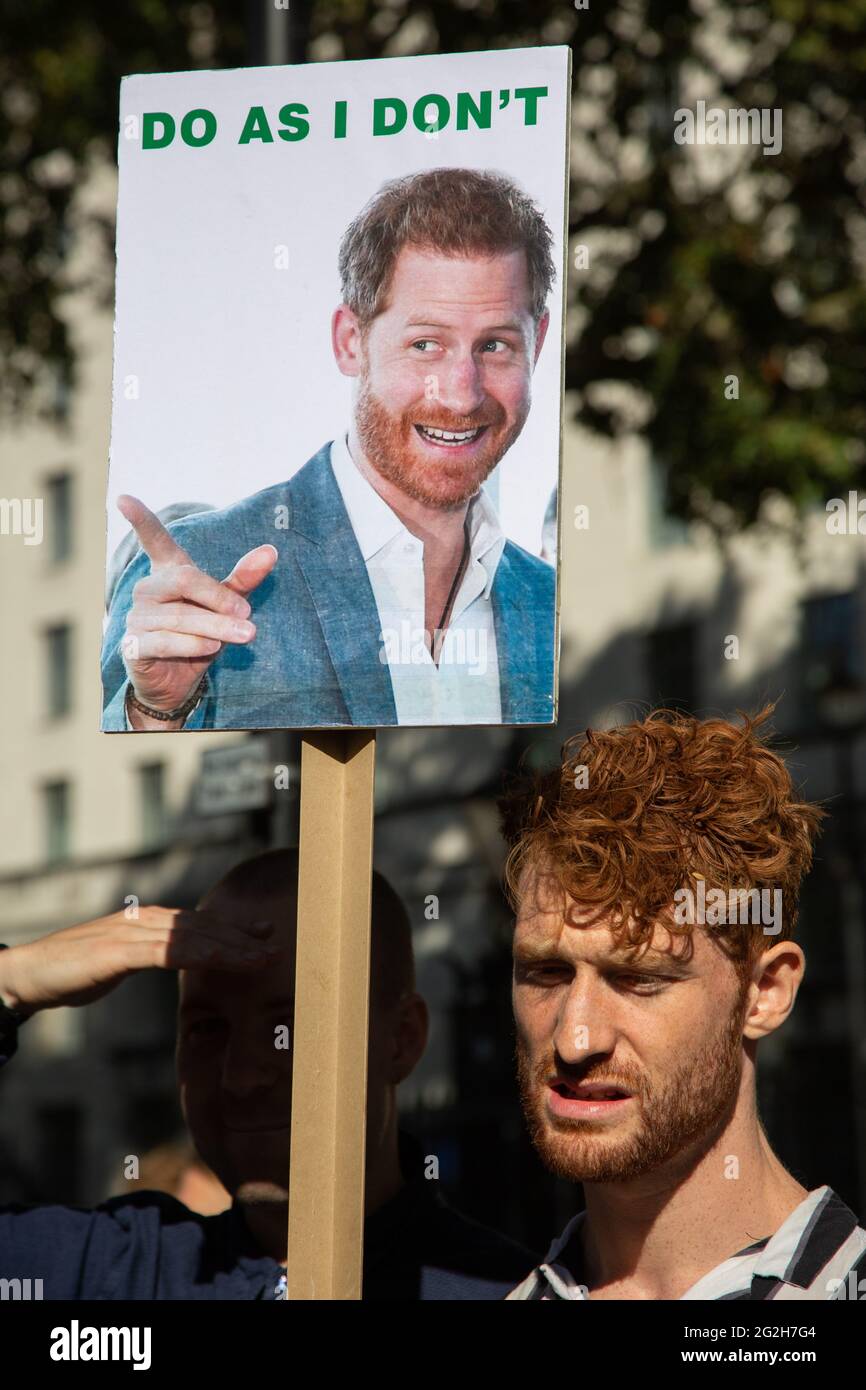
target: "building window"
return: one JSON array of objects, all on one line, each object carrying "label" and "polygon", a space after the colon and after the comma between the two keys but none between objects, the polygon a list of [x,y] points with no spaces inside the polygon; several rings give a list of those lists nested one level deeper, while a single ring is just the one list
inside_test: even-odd
[{"label": "building window", "polygon": [[47,703],[49,717],[58,718],[70,713],[72,700],[72,672],[71,665],[72,631],[68,625],[59,625],[47,629],[45,635],[47,678]]},{"label": "building window", "polygon": [[58,564],[65,562],[71,557],[73,549],[73,520],[72,516],[73,496],[73,479],[71,474],[65,473],[52,477],[47,483],[50,557],[53,563]]},{"label": "building window", "polygon": [[646,658],[650,701],[654,704],[690,713],[694,712],[698,699],[697,674],[697,626],[693,623],[683,623],[656,630],[648,635]]},{"label": "building window", "polygon": [[646,472],[647,499],[646,522],[648,543],[651,548],[658,550],[686,544],[689,538],[689,527],[683,519],[672,514],[668,509],[666,491],[667,485],[664,471],[656,459],[649,459]]},{"label": "building window", "polygon": [[855,656],[856,647],[857,611],[856,595],[850,592],[807,599],[801,608],[801,650],[798,665],[801,675],[801,706],[804,722],[818,718],[822,697],[832,692],[855,688],[858,683]]},{"label": "building window", "polygon": [[69,784],[65,782],[53,782],[45,785],[43,789],[46,857],[49,864],[60,864],[70,857],[70,831],[71,797]]},{"label": "building window", "polygon": [[166,812],[164,764],[160,763],[144,764],[138,769],[139,781],[140,817],[142,845],[146,848],[157,848],[165,842],[167,831],[167,817]]}]

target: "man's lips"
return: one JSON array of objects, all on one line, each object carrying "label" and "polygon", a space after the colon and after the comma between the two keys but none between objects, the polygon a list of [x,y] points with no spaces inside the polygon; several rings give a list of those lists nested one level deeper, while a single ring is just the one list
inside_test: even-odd
[{"label": "man's lips", "polygon": [[552,1115],[567,1118],[599,1118],[618,1113],[634,1099],[631,1092],[613,1083],[599,1082],[588,1082],[574,1083],[565,1081],[560,1078],[554,1078],[547,1083],[547,1106]]},{"label": "man's lips", "polygon": [[488,425],[477,426],[470,430],[452,430],[415,423],[414,428],[418,438],[427,446],[437,451],[455,453],[459,455],[469,452],[478,446],[484,437],[489,427]]}]

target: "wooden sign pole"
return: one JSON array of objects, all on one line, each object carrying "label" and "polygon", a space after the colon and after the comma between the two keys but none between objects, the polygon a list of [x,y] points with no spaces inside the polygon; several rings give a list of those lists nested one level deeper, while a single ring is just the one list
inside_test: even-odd
[{"label": "wooden sign pole", "polygon": [[349,1300],[361,1298],[363,1233],[365,1133],[375,748],[375,730],[305,732],[302,738],[296,986],[294,1011],[292,1125],[290,1163],[287,1295],[288,1300]]}]

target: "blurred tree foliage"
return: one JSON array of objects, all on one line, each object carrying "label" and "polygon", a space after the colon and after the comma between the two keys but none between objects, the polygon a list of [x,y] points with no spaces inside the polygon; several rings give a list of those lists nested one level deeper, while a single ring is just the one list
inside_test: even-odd
[{"label": "blurred tree foliage", "polygon": [[[52,0],[0,0],[0,407],[4,414],[33,410],[46,414],[56,411],[75,384],[75,357],[61,309],[62,294],[74,287],[66,262],[74,195],[94,165],[116,155],[119,79],[127,73],[237,64],[244,61],[243,9],[224,4],[216,53],[210,7],[162,0],[77,0],[68,4]],[[114,227],[102,225],[108,253],[105,264],[110,270]],[[106,292],[104,279],[94,288]]]},{"label": "blurred tree foliage", "polygon": [[[640,429],[666,477],[668,506],[678,516],[707,516],[722,529],[754,520],[768,492],[780,492],[802,506],[864,483],[866,357],[866,0],[588,0],[587,8],[555,0],[290,0],[301,49],[312,60],[570,42],[574,57],[567,387],[575,392],[579,422],[605,436]],[[73,197],[93,161],[114,150],[119,80],[123,73],[237,65],[247,60],[248,13],[234,0],[171,4],[168,0],[74,0],[0,0],[0,218],[0,410],[50,410],[58,391],[74,384],[74,356],[59,306],[69,278],[64,259]],[[688,146],[674,142],[675,111],[702,98],[708,106],[782,109],[784,142],[775,156],[756,146]],[[739,398],[726,398],[725,381],[737,376]]]}]

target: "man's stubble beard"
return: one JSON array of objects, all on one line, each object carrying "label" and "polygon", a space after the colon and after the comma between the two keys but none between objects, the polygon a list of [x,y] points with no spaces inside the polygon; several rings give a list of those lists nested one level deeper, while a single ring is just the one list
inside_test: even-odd
[{"label": "man's stubble beard", "polygon": [[[452,417],[442,420],[435,401],[419,405],[409,414],[395,416],[374,393],[366,366],[361,372],[354,416],[359,439],[367,459],[380,475],[408,496],[425,505],[448,510],[462,506],[475,494],[519,436],[528,415],[529,401],[504,435],[500,434],[506,413],[500,403],[491,400],[473,417]],[[470,461],[449,460],[443,448],[441,463],[421,464],[412,453],[415,421],[433,428],[460,431],[487,424],[488,430],[478,454]]]},{"label": "man's stubble beard", "polygon": [[735,1108],[741,1074],[744,1001],[739,999],[721,1036],[709,1040],[698,1053],[676,1070],[661,1092],[651,1089],[642,1074],[615,1067],[600,1067],[579,1077],[579,1081],[610,1080],[630,1089],[640,1108],[639,1128],[626,1139],[616,1140],[615,1130],[603,1121],[565,1120],[547,1114],[545,1080],[556,1071],[552,1061],[533,1072],[520,1037],[517,1044],[518,1079],[522,1104],[531,1139],[544,1163],[558,1176],[574,1182],[619,1182],[635,1179],[660,1167],[678,1154],[712,1143]]}]

